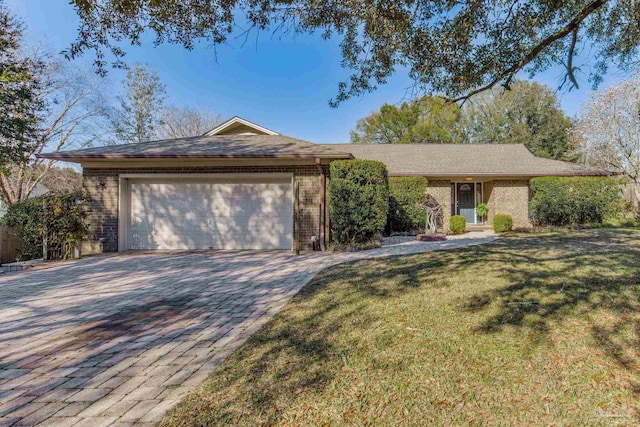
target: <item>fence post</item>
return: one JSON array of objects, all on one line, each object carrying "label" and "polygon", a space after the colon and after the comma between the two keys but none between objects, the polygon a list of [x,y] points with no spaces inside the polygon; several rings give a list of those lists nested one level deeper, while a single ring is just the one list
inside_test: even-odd
[{"label": "fence post", "polygon": [[[43,260],[46,261],[48,260],[48,228],[45,220],[44,226],[43,245]],[[44,218],[47,218],[46,211],[47,206],[46,205],[46,198],[43,198],[43,214]]]}]

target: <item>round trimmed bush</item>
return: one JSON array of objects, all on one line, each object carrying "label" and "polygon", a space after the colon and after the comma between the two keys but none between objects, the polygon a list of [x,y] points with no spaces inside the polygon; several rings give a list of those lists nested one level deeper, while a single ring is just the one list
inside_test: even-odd
[{"label": "round trimmed bush", "polygon": [[453,234],[460,234],[465,232],[466,228],[466,218],[460,215],[455,215],[450,218],[450,222],[449,226],[450,230]]},{"label": "round trimmed bush", "polygon": [[505,214],[496,214],[493,219],[493,228],[496,233],[511,231],[513,226],[513,221],[511,215]]}]

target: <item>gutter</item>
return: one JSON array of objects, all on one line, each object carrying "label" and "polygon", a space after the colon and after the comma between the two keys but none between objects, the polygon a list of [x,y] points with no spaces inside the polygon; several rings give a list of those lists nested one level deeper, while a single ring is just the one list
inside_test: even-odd
[{"label": "gutter", "polygon": [[254,154],[250,155],[238,154],[177,154],[173,155],[163,154],[151,154],[147,155],[129,154],[86,154],[80,155],[60,153],[51,153],[39,154],[35,157],[42,159],[59,160],[73,162],[79,162],[85,160],[139,160],[178,159],[319,159],[351,159],[354,157],[349,153],[344,153],[339,152],[328,154]]},{"label": "gutter", "polygon": [[400,177],[407,176],[418,176],[444,178],[455,178],[463,176],[476,177],[503,177],[528,178],[550,176],[605,176],[622,175],[621,173],[608,171],[599,171],[581,173],[563,172],[552,173],[548,172],[542,173],[485,173],[467,172],[445,173],[414,172],[399,172],[389,171],[387,175]]}]

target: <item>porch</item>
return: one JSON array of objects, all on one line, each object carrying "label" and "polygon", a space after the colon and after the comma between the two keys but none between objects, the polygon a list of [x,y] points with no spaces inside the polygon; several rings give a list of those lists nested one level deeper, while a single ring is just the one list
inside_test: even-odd
[{"label": "porch", "polygon": [[[428,177],[428,193],[437,200],[442,208],[442,230],[446,232],[449,228],[450,217],[454,215],[460,215],[465,217],[468,229],[492,228],[494,214],[508,214],[512,216],[515,227],[526,227],[530,226],[528,205],[529,201],[529,179],[524,177],[503,178],[475,176],[467,177],[452,177],[448,179]],[[476,214],[476,206],[482,202],[488,205],[488,215],[483,219]]]}]

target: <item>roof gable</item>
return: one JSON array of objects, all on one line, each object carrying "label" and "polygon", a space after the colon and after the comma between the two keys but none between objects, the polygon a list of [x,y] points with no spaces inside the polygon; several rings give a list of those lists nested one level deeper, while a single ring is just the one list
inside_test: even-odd
[{"label": "roof gable", "polygon": [[278,133],[237,116],[234,117],[217,126],[203,135],[203,136],[226,135],[280,135]]}]

